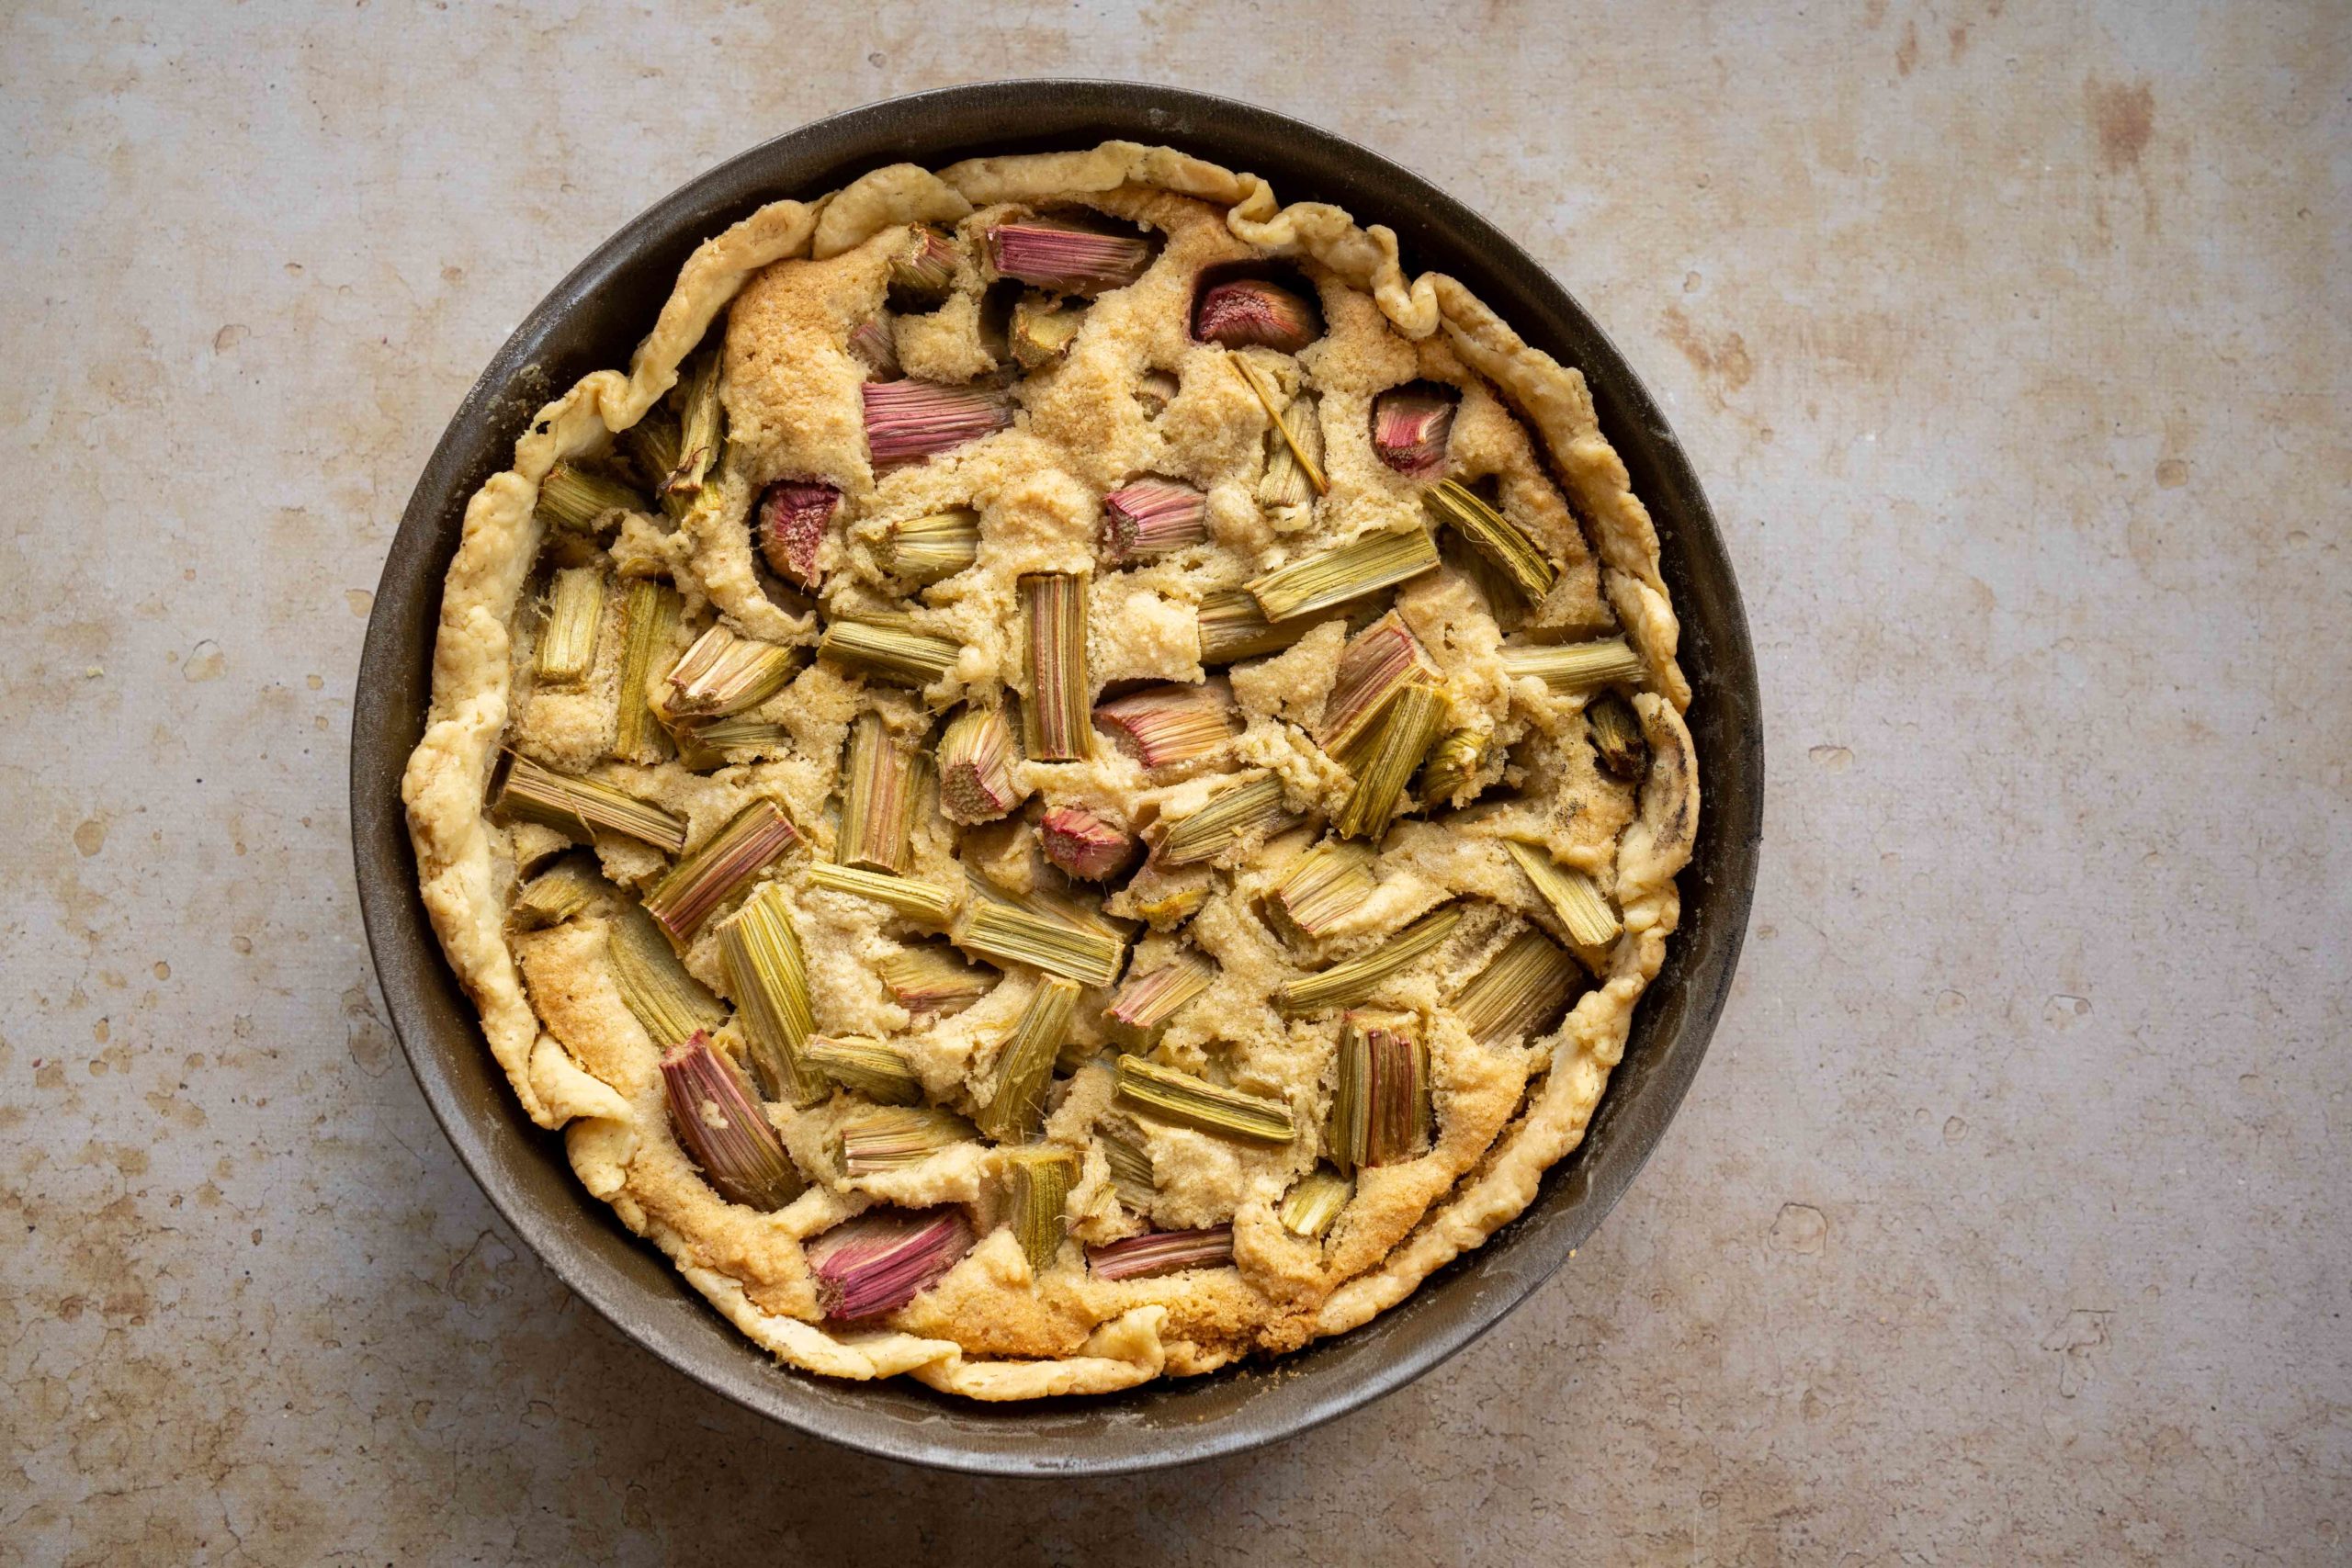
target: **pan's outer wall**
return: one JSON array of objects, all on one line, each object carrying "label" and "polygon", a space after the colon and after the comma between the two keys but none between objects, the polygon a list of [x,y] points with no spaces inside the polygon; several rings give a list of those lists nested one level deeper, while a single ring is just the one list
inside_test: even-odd
[{"label": "pan's outer wall", "polygon": [[[1657,409],[1613,348],[1574,300],[1520,247],[1434,187],[1342,139],[1261,108],[1168,87],[1069,80],[985,84],[917,95],[847,112],[779,137],[706,174],[629,223],[550,294],[499,351],[451,422],[412,496],[385,566],[366,641],[355,704],[351,798],[358,889],[383,993],[418,1082],[458,1153],[503,1216],[567,1284],[624,1333],[707,1388],[786,1425],[881,1457],[985,1474],[1108,1473],[1174,1465],[1247,1450],[1304,1430],[1402,1386],[1473,1341],[1554,1272],[1606,1213],[1660,1138],[1695,1073],[1733,979],[1755,879],[1762,804],[1762,744],[1753,653],[1732,569],[1698,483]],[[870,169],[902,161],[935,167],[978,153],[1081,148],[1112,137],[1170,144],[1270,179],[1283,200],[1325,199],[1397,231],[1408,273],[1434,267],[1459,277],[1532,342],[1586,373],[1607,433],[1659,525],[1666,576],[1681,619],[1704,806],[1679,935],[1637,1015],[1626,1055],[1579,1150],[1550,1173],[1527,1213],[1372,1324],[1270,1365],[1154,1383],[1121,1395],[987,1406],[933,1393],[908,1379],[847,1383],[781,1370],[712,1311],[575,1180],[557,1136],[531,1125],[481,1041],[477,1017],[446,964],[420,902],[397,782],[424,725],[439,593],[469,494],[510,462],[514,440],[542,401],[591,369],[625,364],[694,245],[770,200],[831,191]]]}]

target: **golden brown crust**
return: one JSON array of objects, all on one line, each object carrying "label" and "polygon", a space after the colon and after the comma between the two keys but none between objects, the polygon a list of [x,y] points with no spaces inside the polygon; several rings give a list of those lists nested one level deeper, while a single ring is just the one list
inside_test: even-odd
[{"label": "golden brown crust", "polygon": [[[1265,183],[1168,149],[1112,142],[1085,152],[880,170],[826,199],[770,206],[698,249],[628,374],[597,372],[548,406],[517,444],[515,464],[473,497],[444,595],[430,723],[402,780],[427,911],[527,1112],[565,1134],[574,1169],[747,1335],[792,1365],[844,1378],[905,1374],[978,1399],[1103,1392],[1287,1348],[1363,1322],[1525,1208],[1543,1172],[1577,1142],[1675,925],[1699,801],[1656,531],[1597,423],[1582,377],[1529,346],[1452,278],[1404,276],[1392,234],[1319,203],[1281,207]],[[1255,469],[1266,421],[1239,378],[1185,374],[1177,401],[1151,422],[1125,391],[1138,377],[1221,353],[1189,341],[1182,305],[1204,267],[1271,256],[1307,265],[1325,285],[1329,335],[1313,366],[1333,445],[1322,544],[1418,515],[1417,491],[1371,459],[1362,435],[1377,391],[1419,378],[1459,389],[1453,450],[1498,481],[1503,505],[1561,568],[1558,584],[1519,624],[1554,637],[1623,630],[1649,671],[1635,705],[1652,756],[1637,792],[1601,774],[1570,734],[1581,706],[1502,675],[1497,629],[1469,578],[1451,565],[1408,584],[1396,603],[1443,672],[1455,716],[1496,739],[1486,774],[1518,792],[1439,829],[1407,820],[1380,847],[1377,889],[1317,947],[1322,960],[1352,956],[1450,898],[1472,909],[1441,949],[1385,982],[1374,998],[1427,1021],[1439,1138],[1421,1156],[1363,1172],[1339,1224],[1322,1244],[1292,1236],[1273,1217],[1282,1192],[1315,1158],[1340,1024],[1329,1014],[1284,1021],[1265,1002],[1300,962],[1254,913],[1302,843],[1240,857],[1182,939],[1218,964],[1213,987],[1168,1028],[1159,1055],[1197,1071],[1214,1043],[1246,1087],[1286,1094],[1306,1135],[1288,1149],[1257,1151],[1171,1125],[1142,1128],[1164,1180],[1155,1225],[1232,1224],[1237,1267],[1114,1283],[1088,1272],[1075,1245],[1132,1233],[1091,1134],[1111,1105],[1106,1066],[1085,1065],[1060,1089],[1046,1137],[1086,1152],[1063,1256],[1040,1278],[998,1227],[932,1289],[867,1329],[822,1323],[801,1243],[871,1202],[962,1203],[989,1217],[1001,1187],[999,1151],[966,1144],[909,1172],[812,1186],[775,1214],[722,1201],[670,1133],[653,1043],[611,985],[599,916],[523,935],[505,928],[515,842],[482,815],[482,790],[500,739],[575,772],[602,754],[618,645],[609,627],[585,697],[522,688],[517,613],[542,542],[532,506],[554,463],[599,450],[653,408],[723,310],[729,441],[723,464],[673,533],[636,518],[594,559],[621,574],[673,576],[697,625],[715,612],[742,634],[793,645],[815,640],[817,615],[764,584],[742,522],[761,487],[781,478],[834,484],[856,517],[888,520],[969,503],[989,518],[982,561],[917,604],[914,620],[961,650],[930,705],[1027,686],[1003,610],[1022,572],[1090,570],[1099,496],[1145,470],[1209,486],[1212,540],[1261,566],[1301,552],[1227,475]],[[1057,373],[1023,385],[1021,424],[955,457],[876,476],[868,465],[848,333],[879,307],[902,226],[1052,199],[1148,222],[1166,237],[1161,266],[1092,309],[1085,338]],[[907,935],[887,910],[789,878],[788,901],[808,953],[820,1031],[899,1036],[932,1098],[971,1106],[1036,978],[1016,970],[977,1005],[921,1030],[876,980],[875,961]],[[1563,933],[1502,848],[1506,839],[1539,843],[1607,889],[1624,922],[1592,988],[1544,1040],[1483,1046],[1445,1009],[1456,982],[1529,924]],[[696,842],[753,795],[778,801],[821,854],[847,723],[862,706],[910,735],[928,721],[912,694],[872,694],[820,663],[760,711],[789,733],[753,761],[710,777],[605,762],[602,771],[686,819]],[[1239,763],[1272,771],[1296,810],[1334,811],[1351,781],[1304,736],[1318,720],[1341,640],[1334,630],[1235,675]],[[1200,678],[1193,606],[1217,581],[1174,565],[1098,577],[1090,622],[1096,681]],[[1139,822],[1197,804],[1215,778],[1154,777],[1108,749],[1091,763],[1017,763],[1023,781]],[[898,344],[910,370],[955,380],[975,373],[982,278],[967,265],[949,305]],[[824,541],[827,613],[880,593],[870,540],[850,528]],[[767,1110],[804,1169],[822,1166],[841,1109]],[[914,843],[915,871],[967,897],[949,829],[931,819]],[[607,876],[639,890],[664,863],[642,846],[598,845]],[[707,929],[683,953],[692,973],[725,988]],[[1176,940],[1145,935],[1138,967],[1172,957]]]}]

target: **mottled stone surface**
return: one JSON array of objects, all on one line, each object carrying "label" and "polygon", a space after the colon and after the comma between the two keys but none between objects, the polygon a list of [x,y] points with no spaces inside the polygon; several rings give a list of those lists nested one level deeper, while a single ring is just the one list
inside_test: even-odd
[{"label": "mottled stone surface", "polygon": [[[0,453],[15,483],[0,520],[0,1558],[41,1562],[679,1560],[1213,1562],[1283,1542],[1295,1558],[1365,1562],[2321,1562],[2352,1537],[2352,1168],[2345,1054],[2352,895],[2347,234],[2352,15],[2339,5],[1476,5],[433,6],[10,6],[0,17]],[[630,214],[724,154],[825,112],[918,86],[1041,71],[1221,86],[1357,136],[1489,212],[1578,291],[1658,391],[1710,486],[1747,584],[1771,727],[1769,842],[1747,962],[1713,1055],[1659,1156],[1589,1247],[1498,1333],[1414,1390],[1272,1451],[1141,1483],[993,1484],[894,1469],[768,1430],[619,1342],[503,1230],[437,1134],[381,1021],[352,897],[344,792],[350,685],[377,567],[422,459],[481,363],[546,288]]]}]

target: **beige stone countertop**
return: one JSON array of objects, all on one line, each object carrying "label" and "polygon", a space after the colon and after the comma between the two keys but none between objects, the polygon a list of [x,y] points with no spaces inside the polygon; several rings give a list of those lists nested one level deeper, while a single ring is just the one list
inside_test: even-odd
[{"label": "beige stone countertop", "polygon": [[[0,8],[1,510],[0,1562],[38,1563],[589,1562],[2312,1563],[2352,1553],[2352,12],[2340,4],[1835,0],[1796,4],[1028,3],[55,5]],[[1630,1194],[1576,1259],[1478,1346],[1404,1393],[1299,1439],[1193,1471],[1101,1483],[990,1483],[897,1468],[768,1427],[639,1353],[567,1292],[496,1219],[435,1127],[383,1020],[355,908],[345,789],[351,694],[371,590],[410,485],[477,370],[541,294],[627,218],[724,155],[841,107],[951,82],[1018,74],[1120,75],[1228,92],[1330,127],[1420,172],[1511,232],[1586,302],[1660,398],[1723,517],[1761,657],[1770,782],[1761,885],[1735,996],[1685,1110]]]}]

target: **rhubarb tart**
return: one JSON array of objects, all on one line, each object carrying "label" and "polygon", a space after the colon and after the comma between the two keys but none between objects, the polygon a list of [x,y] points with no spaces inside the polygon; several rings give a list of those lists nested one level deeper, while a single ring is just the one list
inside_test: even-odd
[{"label": "rhubarb tart", "polygon": [[469,505],[439,615],[430,721],[402,781],[426,909],[522,1106],[562,1137],[577,1177],[744,1334],[786,1364],[842,1379],[905,1375],[979,1400],[1102,1393],[1286,1352],[1366,1322],[1519,1213],[1588,1125],[1674,928],[1699,810],[1684,680],[1654,525],[1597,423],[1585,383],[1443,275],[1407,276],[1391,232],[1171,150],[1114,142],[1089,151],[882,169],[818,200],[773,202],[699,247],[627,367],[594,372],[541,410]]}]

